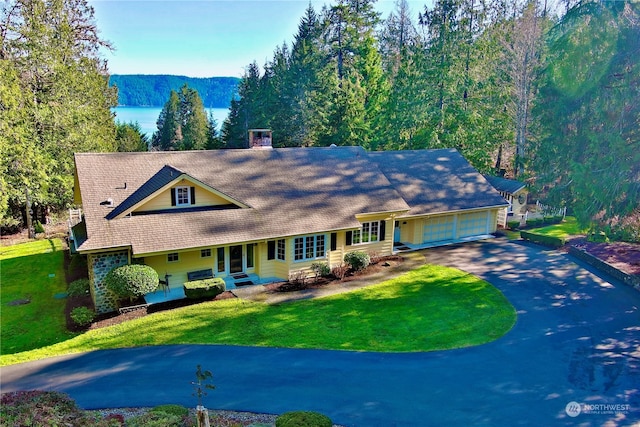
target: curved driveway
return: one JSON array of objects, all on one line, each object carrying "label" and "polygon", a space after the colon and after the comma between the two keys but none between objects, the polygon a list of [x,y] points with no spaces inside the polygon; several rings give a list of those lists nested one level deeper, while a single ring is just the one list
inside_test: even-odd
[{"label": "curved driveway", "polygon": [[[498,287],[516,308],[519,317],[514,328],[501,339],[482,346],[451,351],[405,354],[391,354],[219,346],[168,346],[102,351],[61,357],[1,368],[2,392],[23,389],[49,389],[67,392],[84,408],[143,406],[171,403],[195,406],[191,385],[197,363],[214,372],[215,387],[204,400],[208,407],[276,413],[300,409],[317,410],[330,416],[334,422],[349,426],[479,426],[630,425],[640,420],[640,294],[628,286],[600,277],[561,253],[497,239],[424,251],[427,261],[461,268],[486,280]],[[572,418],[564,409],[570,401],[579,402],[582,413]]]}]

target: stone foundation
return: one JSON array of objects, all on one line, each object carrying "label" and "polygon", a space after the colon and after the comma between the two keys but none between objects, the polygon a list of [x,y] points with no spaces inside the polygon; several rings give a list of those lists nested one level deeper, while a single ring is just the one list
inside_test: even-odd
[{"label": "stone foundation", "polygon": [[101,314],[111,312],[117,310],[117,298],[112,292],[108,290],[103,282],[105,277],[112,269],[128,264],[128,251],[110,252],[109,253],[93,254],[88,254],[88,268],[91,294],[95,305],[96,313]]}]

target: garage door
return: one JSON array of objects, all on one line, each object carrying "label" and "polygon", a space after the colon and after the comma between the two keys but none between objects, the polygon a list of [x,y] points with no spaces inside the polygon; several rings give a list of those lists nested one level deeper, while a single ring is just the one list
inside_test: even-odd
[{"label": "garage door", "polygon": [[459,223],[458,227],[459,231],[459,238],[463,238],[471,236],[487,234],[488,227],[487,226],[488,217],[487,212],[478,212],[474,213],[463,214],[459,215]]},{"label": "garage door", "polygon": [[454,220],[453,216],[443,216],[441,217],[436,217],[427,219],[424,224],[423,229],[423,243],[438,242],[442,241],[453,240]]}]

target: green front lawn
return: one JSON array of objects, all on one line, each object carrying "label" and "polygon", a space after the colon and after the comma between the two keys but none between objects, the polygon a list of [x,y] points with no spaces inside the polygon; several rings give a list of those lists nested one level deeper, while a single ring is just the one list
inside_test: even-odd
[{"label": "green front lawn", "polygon": [[57,239],[36,241],[0,248],[0,305],[1,309],[0,335],[0,354],[16,353],[39,348],[67,340],[75,335],[67,331],[64,312],[66,303],[65,299],[56,299],[55,295],[66,291],[66,285],[64,267],[64,254],[61,241]]},{"label": "green front lawn", "polygon": [[571,236],[583,235],[588,231],[580,227],[575,217],[567,216],[564,221],[558,224],[554,224],[538,228],[527,230],[528,231],[543,235],[561,238],[567,238]]},{"label": "green front lawn", "polygon": [[515,310],[498,289],[488,283],[459,270],[444,267],[427,265],[394,279],[352,292],[321,298],[274,305],[233,299],[199,304],[169,311],[156,313],[111,327],[89,331],[72,339],[47,347],[19,354],[0,356],[0,366],[57,355],[102,349],[169,344],[219,344],[391,352],[429,351],[456,348],[482,344],[499,338],[510,330],[516,319]]}]

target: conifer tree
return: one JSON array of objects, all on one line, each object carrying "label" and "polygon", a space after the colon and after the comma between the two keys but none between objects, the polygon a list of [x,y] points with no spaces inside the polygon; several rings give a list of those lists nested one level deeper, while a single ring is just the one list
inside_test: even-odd
[{"label": "conifer tree", "polygon": [[93,10],[85,0],[10,0],[3,2],[0,12],[0,58],[3,77],[1,81],[3,104],[10,107],[1,108],[9,132],[1,132],[2,145],[12,147],[10,156],[2,155],[2,170],[5,174],[3,193],[8,195],[6,207],[0,207],[15,213],[9,214],[5,210],[0,216],[15,216],[25,201],[25,189],[28,188],[34,203],[62,209],[72,202],[73,170],[73,153],[88,151],[112,151],[115,147],[115,126],[110,108],[116,105],[116,90],[109,87],[106,63],[99,57],[99,50],[111,46],[99,37]]}]

